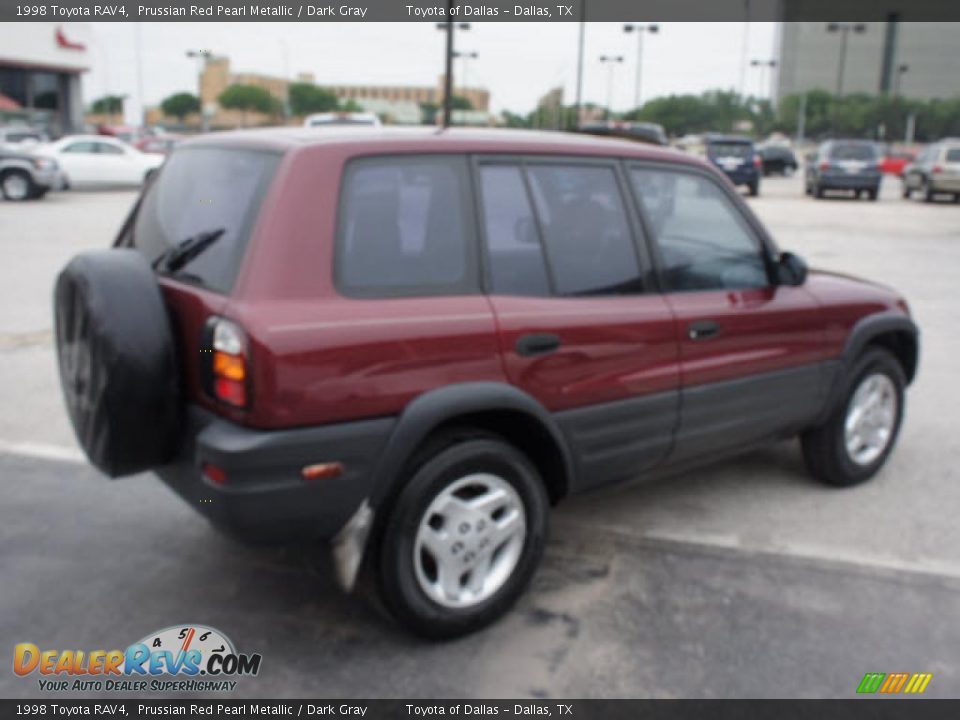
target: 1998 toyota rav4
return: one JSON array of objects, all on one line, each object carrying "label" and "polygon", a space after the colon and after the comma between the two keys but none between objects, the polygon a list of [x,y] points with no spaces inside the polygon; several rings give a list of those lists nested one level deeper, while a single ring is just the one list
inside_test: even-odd
[{"label": "1998 toyota rav4", "polygon": [[522,592],[542,558],[550,505],[569,495],[799,435],[811,474],[830,485],[849,486],[875,475],[891,452],[903,415],[904,390],[916,373],[919,340],[904,299],[889,289],[840,275],[808,271],[798,256],[782,253],[724,176],[700,160],[667,150],[589,137],[497,131],[394,132],[274,129],[207,136],[181,144],[143,193],[111,249],[80,254],[60,274],[54,295],[61,380],[73,425],[91,462],[112,477],[151,469],[213,522],[244,537],[268,540],[331,540],[341,579],[349,588],[363,562],[377,574],[386,604],[403,623],[426,637],[451,637],[481,627],[501,615]]}]

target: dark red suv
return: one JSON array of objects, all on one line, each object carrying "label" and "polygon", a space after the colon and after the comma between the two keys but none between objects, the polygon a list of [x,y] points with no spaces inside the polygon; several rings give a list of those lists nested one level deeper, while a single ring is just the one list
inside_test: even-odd
[{"label": "dark red suv", "polygon": [[63,390],[77,436],[93,464],[113,477],[151,469],[213,522],[248,539],[331,541],[341,581],[350,588],[363,560],[377,573],[386,603],[401,621],[423,636],[450,637],[482,626],[505,612],[530,580],[543,553],[550,505],[575,493],[713,459],[799,433],[811,473],[831,485],[853,485],[877,473],[893,447],[918,355],[918,333],[903,299],[891,290],[851,278],[808,270],[797,256],[782,253],[727,180],[708,164],[686,155],[618,140],[525,132],[279,129],[211,135],[180,144],[138,201],[111,249],[81,254],[66,267],[56,284],[56,327]]}]

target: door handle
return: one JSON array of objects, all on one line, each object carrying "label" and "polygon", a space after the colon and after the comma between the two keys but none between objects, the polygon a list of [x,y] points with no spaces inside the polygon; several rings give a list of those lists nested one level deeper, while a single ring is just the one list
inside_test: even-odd
[{"label": "door handle", "polygon": [[519,355],[524,356],[531,356],[547,354],[554,352],[560,347],[561,343],[560,339],[556,334],[532,334],[521,336],[516,342],[516,350]]},{"label": "door handle", "polygon": [[688,325],[688,337],[692,340],[699,340],[711,338],[717,336],[720,332],[720,326],[718,322],[711,320],[701,320],[693,322]]}]

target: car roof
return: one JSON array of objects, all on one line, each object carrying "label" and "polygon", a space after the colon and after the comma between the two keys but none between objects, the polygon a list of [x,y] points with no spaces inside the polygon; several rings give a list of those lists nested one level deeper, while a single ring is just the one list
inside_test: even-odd
[{"label": "car roof", "polygon": [[752,144],[755,142],[750,138],[744,136],[734,135],[711,134],[704,135],[704,141],[709,144],[714,143],[729,143]]},{"label": "car roof", "polygon": [[113,136],[94,134],[76,134],[74,135],[68,135],[61,138],[55,142],[59,143],[81,141],[101,141],[125,146],[128,144]]},{"label": "car roof", "polygon": [[348,145],[362,153],[383,152],[460,152],[525,154],[594,155],[659,160],[697,165],[705,165],[701,160],[676,149],[642,144],[617,138],[600,137],[583,134],[512,129],[409,127],[336,126],[332,127],[287,127],[214,133],[191,138],[181,143],[178,148],[210,146],[259,148],[284,152],[308,147]]}]

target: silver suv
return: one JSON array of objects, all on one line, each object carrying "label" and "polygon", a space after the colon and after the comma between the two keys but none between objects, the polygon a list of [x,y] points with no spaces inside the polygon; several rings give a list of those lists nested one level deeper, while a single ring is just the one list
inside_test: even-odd
[{"label": "silver suv", "polygon": [[933,202],[937,194],[950,194],[955,202],[960,202],[960,139],[945,139],[930,145],[921,152],[913,163],[904,168],[902,192],[903,198],[909,198],[913,192],[919,191],[926,202]]},{"label": "silver suv", "polygon": [[59,188],[63,185],[62,174],[55,160],[16,152],[7,151],[0,149],[0,195],[7,200],[19,201],[42,198],[50,189]]}]

